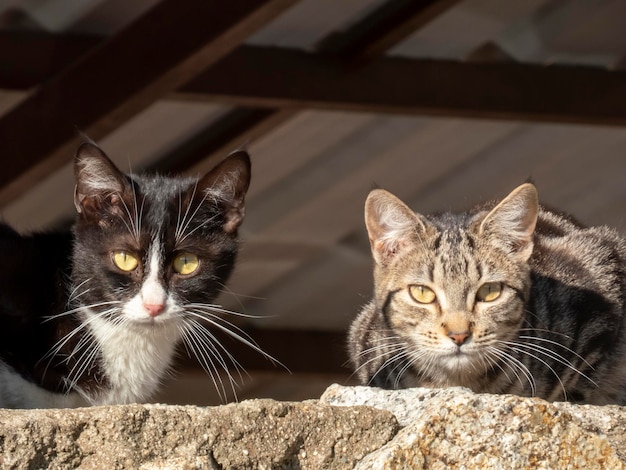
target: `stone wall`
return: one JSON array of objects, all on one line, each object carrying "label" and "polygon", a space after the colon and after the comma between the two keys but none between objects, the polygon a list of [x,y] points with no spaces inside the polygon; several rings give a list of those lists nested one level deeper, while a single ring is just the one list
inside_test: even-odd
[{"label": "stone wall", "polygon": [[384,391],[366,387],[341,387],[334,384],[317,400],[284,403],[270,400],[253,400],[217,407],[135,405],[67,410],[0,410],[0,468],[106,468],[183,469],[187,468],[226,469],[379,469],[388,468],[479,469],[566,468],[605,469],[622,468],[626,458],[626,414],[621,407],[577,406],[509,396],[476,395],[463,389]]}]

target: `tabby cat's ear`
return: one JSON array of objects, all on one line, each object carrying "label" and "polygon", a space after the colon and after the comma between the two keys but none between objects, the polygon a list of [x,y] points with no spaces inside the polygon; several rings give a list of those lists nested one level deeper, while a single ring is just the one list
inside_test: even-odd
[{"label": "tabby cat's ear", "polygon": [[405,247],[414,242],[415,235],[426,230],[426,221],[414,213],[410,208],[394,195],[382,189],[375,189],[369,193],[365,205],[365,220],[374,259],[379,264],[386,264]]},{"label": "tabby cat's ear", "polygon": [[237,150],[231,154],[202,178],[199,182],[196,191],[223,205],[225,219],[223,229],[226,233],[232,233],[236,231],[242,222],[245,212],[244,201],[250,183],[251,173],[251,164],[249,154],[244,150]]},{"label": "tabby cat's ear", "polygon": [[114,164],[99,147],[90,142],[85,142],[79,146],[75,156],[74,170],[76,183],[74,198],[74,203],[78,213],[90,213],[99,211],[103,202],[115,203],[130,186],[128,179]]},{"label": "tabby cat's ear", "polygon": [[513,191],[503,200],[485,217],[480,226],[480,233],[489,237],[496,243],[503,247],[512,255],[522,261],[527,261],[533,251],[533,235],[537,220],[539,208],[537,192],[533,184],[527,183],[520,186]]}]

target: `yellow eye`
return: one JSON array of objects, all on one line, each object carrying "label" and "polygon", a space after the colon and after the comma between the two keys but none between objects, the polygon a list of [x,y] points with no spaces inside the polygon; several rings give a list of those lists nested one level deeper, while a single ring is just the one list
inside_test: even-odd
[{"label": "yellow eye", "polygon": [[482,285],[478,290],[476,294],[476,300],[483,302],[491,302],[495,300],[500,297],[502,290],[502,283],[498,282],[489,282]]},{"label": "yellow eye", "polygon": [[434,291],[428,287],[423,285],[410,285],[409,288],[409,293],[413,299],[417,302],[423,304],[429,304],[434,302],[436,298],[436,295]]},{"label": "yellow eye", "polygon": [[175,257],[173,264],[174,271],[182,275],[188,275],[194,273],[197,269],[199,265],[199,261],[198,257],[194,254],[188,253],[183,253]]},{"label": "yellow eye", "polygon": [[138,259],[134,256],[126,252],[122,251],[118,251],[113,253],[113,262],[119,269],[123,271],[128,272],[132,271],[137,268],[138,264]]}]

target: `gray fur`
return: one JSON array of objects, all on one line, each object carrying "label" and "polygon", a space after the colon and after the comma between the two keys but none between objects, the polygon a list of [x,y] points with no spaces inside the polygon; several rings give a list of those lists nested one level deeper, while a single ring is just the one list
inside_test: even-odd
[{"label": "gray fur", "polygon": [[[374,296],[354,321],[349,334],[349,350],[356,374],[362,383],[386,388],[466,386],[476,392],[505,393],[593,404],[626,403],[626,349],[624,345],[624,309],[626,298],[626,244],[618,233],[607,227],[584,228],[570,219],[538,206],[535,186],[525,183],[498,204],[479,207],[465,213],[424,216],[414,213],[396,197],[383,190],[372,190],[366,203],[366,220],[374,261]],[[411,296],[409,286],[424,285],[436,293],[436,301],[421,304]],[[499,297],[490,301],[480,301],[478,291],[485,282],[503,286]]]}]

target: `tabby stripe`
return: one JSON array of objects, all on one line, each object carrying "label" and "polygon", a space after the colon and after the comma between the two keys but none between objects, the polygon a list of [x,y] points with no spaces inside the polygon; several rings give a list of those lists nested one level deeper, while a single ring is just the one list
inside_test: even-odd
[{"label": "tabby stripe", "polygon": [[384,302],[381,308],[383,315],[384,321],[387,328],[391,329],[391,326],[389,316],[389,308],[394,295],[403,290],[403,287],[395,290],[388,292]]},{"label": "tabby stripe", "polygon": [[513,290],[517,298],[518,297],[526,306],[526,299],[524,294],[522,290],[516,288],[516,287],[509,285],[506,286]]}]

